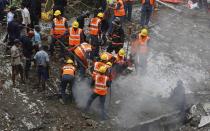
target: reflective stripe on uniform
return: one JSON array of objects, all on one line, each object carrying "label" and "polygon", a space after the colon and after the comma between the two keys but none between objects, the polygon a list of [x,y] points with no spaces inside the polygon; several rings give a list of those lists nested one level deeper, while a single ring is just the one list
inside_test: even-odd
[{"label": "reflective stripe on uniform", "polygon": [[90,23],[89,32],[91,35],[97,35],[99,30],[99,23],[102,21],[98,18],[92,18]]},{"label": "reflective stripe on uniform", "polygon": [[106,83],[108,79],[108,77],[104,77],[106,78],[104,80],[102,84],[100,80],[98,83],[98,81],[101,76],[96,75],[96,82],[95,80],[96,84],[95,82],[96,86],[106,86]]},{"label": "reflective stripe on uniform", "polygon": [[83,30],[78,28],[76,31],[71,27],[69,30],[70,35],[69,36],[69,45],[73,45],[73,46],[81,44],[80,43],[80,38],[81,40],[80,36],[82,31]]}]

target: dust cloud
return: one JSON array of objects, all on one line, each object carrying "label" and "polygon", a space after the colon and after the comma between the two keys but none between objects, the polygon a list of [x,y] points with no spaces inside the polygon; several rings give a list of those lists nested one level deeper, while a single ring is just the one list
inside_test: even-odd
[{"label": "dust cloud", "polygon": [[115,93],[113,94],[120,97],[116,98],[121,100],[121,104],[117,113],[118,124],[123,127],[129,128],[140,123],[140,122],[157,117],[165,113],[169,113],[175,110],[171,104],[167,104],[164,100],[169,98],[171,93],[177,85],[177,81],[182,80],[185,88],[186,93],[191,93],[191,89],[193,85],[195,86],[199,83],[205,80],[207,75],[204,70],[197,69],[196,67],[190,66],[184,63],[174,61],[168,54],[160,53],[152,51],[148,56],[146,61],[147,63],[143,73],[141,67],[136,75],[136,72],[128,76],[122,77],[114,84],[118,86],[113,88]]},{"label": "dust cloud", "polygon": [[89,97],[90,97],[90,96],[92,92],[90,86],[90,81],[89,79],[85,79],[79,82],[76,81],[76,83],[77,83],[73,89],[73,94],[78,107],[83,108],[85,107]]}]

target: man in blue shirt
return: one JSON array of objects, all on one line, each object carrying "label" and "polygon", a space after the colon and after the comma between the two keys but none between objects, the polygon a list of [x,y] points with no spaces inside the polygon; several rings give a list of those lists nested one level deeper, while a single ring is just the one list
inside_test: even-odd
[{"label": "man in blue shirt", "polygon": [[49,56],[46,51],[47,51],[48,46],[47,48],[47,46],[42,46],[41,48],[40,46],[40,51],[37,52],[34,57],[37,68],[38,78],[38,85],[39,87],[40,83],[42,84],[42,88],[41,91],[44,90],[45,90],[45,83],[46,81],[49,77],[48,73],[49,65]]}]

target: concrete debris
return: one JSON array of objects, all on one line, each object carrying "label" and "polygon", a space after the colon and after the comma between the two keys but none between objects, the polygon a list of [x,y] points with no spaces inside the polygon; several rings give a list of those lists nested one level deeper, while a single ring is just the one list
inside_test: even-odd
[{"label": "concrete debris", "polygon": [[210,103],[204,103],[203,106],[203,108],[208,115],[209,115],[210,111]]},{"label": "concrete debris", "polygon": [[82,117],[85,119],[89,119],[91,118],[87,115],[83,113],[82,112]]},{"label": "concrete debris", "polygon": [[200,122],[198,126],[199,128],[204,126],[210,123],[210,116],[202,116]]},{"label": "concrete debris", "polygon": [[191,127],[196,127],[200,128],[205,126],[210,123],[210,116],[208,116],[208,114],[210,110],[210,103],[198,103],[200,104],[196,104],[191,106],[187,115],[187,118],[189,123]]},{"label": "concrete debris", "polygon": [[116,102],[115,100],[115,104],[120,104],[121,100],[117,100]]},{"label": "concrete debris", "polygon": [[189,0],[187,4],[187,7],[190,9],[194,9],[199,8],[198,3],[199,2],[193,3],[193,1]]},{"label": "concrete debris", "polygon": [[87,119],[86,121],[86,125],[89,126],[94,127],[92,128],[96,128],[98,124],[97,122],[91,119]]},{"label": "concrete debris", "polygon": [[197,108],[197,107],[198,106],[194,105],[190,108],[190,112],[192,115],[196,114]]}]

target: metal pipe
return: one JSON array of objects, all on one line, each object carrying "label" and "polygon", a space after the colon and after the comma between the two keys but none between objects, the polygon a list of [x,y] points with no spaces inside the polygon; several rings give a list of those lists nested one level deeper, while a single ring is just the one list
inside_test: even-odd
[{"label": "metal pipe", "polygon": [[166,3],[159,0],[156,0],[157,2],[161,4],[166,6],[167,7],[176,11],[180,13],[182,12],[182,10],[174,7],[174,6],[171,5]]}]

